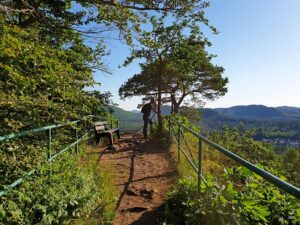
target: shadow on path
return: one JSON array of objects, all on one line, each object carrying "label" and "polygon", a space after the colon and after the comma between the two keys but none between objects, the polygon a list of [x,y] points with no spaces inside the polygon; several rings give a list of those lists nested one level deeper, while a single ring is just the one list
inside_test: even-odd
[{"label": "shadow on path", "polygon": [[161,221],[159,219],[161,212],[163,212],[165,207],[166,206],[162,205],[157,208],[153,209],[154,210],[144,212],[139,219],[130,224],[131,225],[160,225],[161,223]]},{"label": "shadow on path", "polygon": [[117,203],[116,210],[118,210],[122,201],[123,198],[126,193],[128,192],[129,186],[133,179],[134,169],[134,162],[136,154],[135,155],[135,150],[133,150],[133,154],[131,155],[130,162],[130,168],[128,180],[124,185],[124,188],[120,195]]}]

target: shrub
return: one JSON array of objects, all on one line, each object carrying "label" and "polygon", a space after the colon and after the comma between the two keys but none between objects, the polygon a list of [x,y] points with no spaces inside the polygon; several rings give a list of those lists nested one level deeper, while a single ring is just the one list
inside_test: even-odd
[{"label": "shrub", "polygon": [[79,218],[88,218],[92,216],[96,213],[99,218],[97,224],[109,224],[114,214],[107,209],[114,201],[112,197],[108,198],[103,190],[104,178],[95,164],[91,163],[90,160],[81,160],[73,155],[67,153],[54,162],[44,165],[37,171],[33,177],[27,178],[25,182],[17,188],[13,190],[8,194],[1,197],[0,212],[0,221],[6,224],[60,224],[64,221],[70,221]]},{"label": "shrub", "polygon": [[243,224],[276,224],[281,225],[288,224],[297,225],[300,221],[299,201],[292,196],[283,194],[279,189],[268,183],[264,182],[262,178],[241,167],[236,167],[227,171],[221,179],[215,179],[211,176],[207,176],[207,186],[202,182],[200,188],[200,192],[198,192],[198,185],[196,176],[192,176],[186,177],[180,180],[178,186],[173,191],[169,193],[167,204],[166,216],[167,224],[193,224],[197,225],[212,224],[222,224],[222,220],[227,224],[231,224],[232,216]]}]

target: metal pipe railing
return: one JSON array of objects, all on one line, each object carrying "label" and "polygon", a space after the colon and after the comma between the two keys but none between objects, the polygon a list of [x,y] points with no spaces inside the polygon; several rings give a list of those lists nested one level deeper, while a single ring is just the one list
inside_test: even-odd
[{"label": "metal pipe railing", "polygon": [[[75,135],[76,141],[72,143],[54,155],[53,156],[51,152],[52,144],[52,130],[55,129],[70,125],[74,125],[77,126],[77,124],[82,120],[78,120],[74,121],[62,124],[45,126],[46,127],[37,128],[26,131],[0,136],[0,142],[4,141],[8,141],[8,140],[21,137],[40,132],[45,131],[47,131],[48,144],[47,145],[47,161],[45,162],[50,162],[52,161],[60,155],[75,146],[75,150],[77,154],[78,152],[78,144],[92,132],[94,130],[89,130],[83,135],[79,138],[78,136],[78,132],[77,127],[75,127]],[[4,195],[5,194],[10,191],[10,190],[23,182],[25,178],[31,176],[36,172],[37,168],[30,171],[25,175],[23,177],[19,178],[12,183],[8,185],[7,186],[4,190],[0,190],[0,196]],[[98,119],[102,119],[100,120],[107,119],[102,117],[91,115],[90,115],[85,118],[87,118],[92,117]],[[118,120],[113,120],[116,121],[117,126],[118,124]]]},{"label": "metal pipe railing", "polygon": [[[186,156],[186,154],[180,145],[179,134],[177,138],[172,134],[171,129],[174,128],[171,123],[173,122],[177,124],[180,132],[183,129],[194,135],[194,136],[198,138],[199,145],[198,166],[197,170],[195,170],[198,174],[198,179],[199,185],[203,177],[202,170],[202,160],[203,155],[202,150],[202,142],[204,142],[215,149],[247,168],[251,171],[257,174],[262,177],[269,182],[280,188],[290,194],[299,199],[300,199],[300,189],[287,182],[282,180],[274,175],[260,168],[241,157],[211,141],[202,135],[187,127],[178,121],[170,117],[169,116],[168,121],[169,137],[173,136],[178,146],[178,158],[180,158],[180,151]],[[195,166],[189,158],[187,158],[194,170]]]}]

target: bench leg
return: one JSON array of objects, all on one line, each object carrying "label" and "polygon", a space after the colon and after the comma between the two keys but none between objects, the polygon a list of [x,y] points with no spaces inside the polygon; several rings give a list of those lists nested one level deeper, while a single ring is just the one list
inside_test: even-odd
[{"label": "bench leg", "polygon": [[115,132],[117,133],[117,138],[120,139],[120,132],[119,131]]},{"label": "bench leg", "polygon": [[95,130],[95,137],[96,145],[98,145],[100,141],[101,135],[99,135]]},{"label": "bench leg", "polygon": [[109,145],[112,146],[113,146],[113,134],[111,133],[108,134],[109,141]]}]

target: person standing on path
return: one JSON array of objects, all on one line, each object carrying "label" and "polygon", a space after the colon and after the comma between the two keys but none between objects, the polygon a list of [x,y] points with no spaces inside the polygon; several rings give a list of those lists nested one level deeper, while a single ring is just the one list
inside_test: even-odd
[{"label": "person standing on path", "polygon": [[152,124],[152,120],[151,122],[150,117],[151,111],[155,111],[153,112],[157,113],[156,108],[156,104],[154,99],[153,96],[150,100],[150,102],[146,104],[142,107],[141,111],[143,114],[143,122],[144,120],[143,134],[145,139],[147,136],[147,130],[149,122],[150,122],[150,126]]}]

